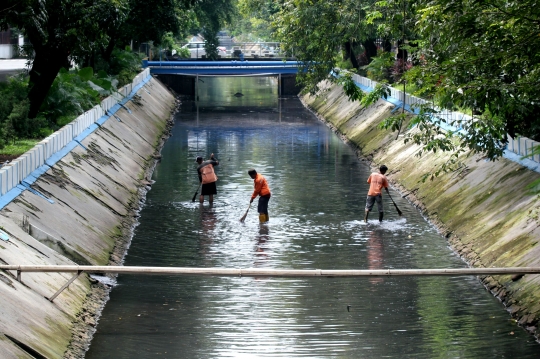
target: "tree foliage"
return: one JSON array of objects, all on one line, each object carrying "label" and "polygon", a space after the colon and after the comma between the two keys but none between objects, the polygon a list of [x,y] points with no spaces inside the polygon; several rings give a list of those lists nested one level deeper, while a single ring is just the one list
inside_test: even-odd
[{"label": "tree foliage", "polygon": [[357,43],[373,38],[376,30],[374,26],[366,21],[367,11],[374,1],[333,0],[329,1],[317,0],[293,0],[283,3],[279,11],[274,17],[274,25],[276,29],[276,37],[281,41],[283,50],[289,55],[293,55],[302,62],[299,81],[312,93],[318,90],[317,83],[326,78],[340,60],[340,52],[344,43]]},{"label": "tree foliage", "polygon": [[129,0],[130,10],[126,19],[118,31],[121,44],[126,45],[131,41],[138,43],[152,41],[158,44],[167,32],[171,32],[174,35],[180,35],[185,28],[193,23],[193,16],[192,9],[199,2],[195,0],[155,0],[151,1],[143,0]]},{"label": "tree foliage", "polygon": [[28,138],[40,138],[49,134],[72,121],[78,116],[100,103],[102,99],[117,91],[119,83],[117,79],[110,76],[102,70],[95,74],[91,66],[77,70],[71,70],[61,69],[59,73],[54,80],[47,96],[41,106],[38,115],[34,119],[28,116],[30,105],[28,98],[28,77],[21,75],[11,78],[6,83],[0,83],[0,149],[11,141]]},{"label": "tree foliage", "polygon": [[[366,39],[378,38],[379,55],[364,68],[370,77],[390,81],[407,81],[416,92],[434,101],[430,111],[426,110],[411,123],[424,131],[409,140],[422,145],[423,151],[445,150],[457,153],[467,148],[485,154],[490,160],[501,156],[508,136],[526,136],[540,141],[540,120],[537,115],[540,111],[540,57],[540,9],[536,1],[478,0],[361,0],[318,1],[314,0],[292,0],[283,3],[279,12],[274,18],[277,34],[286,49],[304,61],[302,81],[310,90],[315,91],[318,81],[325,79],[339,61],[339,55],[344,43],[354,41],[362,43],[368,51]],[[438,132],[431,126],[442,120],[432,115],[435,107],[457,110],[471,111],[474,120],[458,120],[446,124],[459,130]],[[385,124],[386,128],[401,129],[404,120],[397,117]],[[387,40],[398,45],[398,53],[388,54],[383,43]]]},{"label": "tree foliage", "polygon": [[61,68],[70,68],[71,55],[90,52],[99,44],[106,40],[104,36],[104,29],[109,28],[111,23],[120,22],[125,18],[127,9],[127,0],[9,0],[4,0],[5,9],[0,20],[0,26],[5,28],[9,25],[22,29],[32,44],[35,55],[29,73],[29,89],[28,93],[29,107],[28,117],[36,118],[41,105]]},{"label": "tree foliage", "polygon": [[280,2],[271,0],[238,0],[237,5],[237,11],[229,27],[232,33],[236,36],[242,36],[250,41],[275,41],[274,34],[276,29],[270,21],[280,8]]},{"label": "tree foliage", "polygon": [[15,139],[18,135],[17,131],[20,130],[20,133],[24,136],[32,137],[36,133],[33,133],[34,129],[41,127],[33,121],[28,119],[29,103],[27,97],[28,94],[27,83],[23,78],[11,78],[8,82],[0,83],[0,120],[0,148],[2,148],[11,140]]},{"label": "tree foliage", "polygon": [[[10,125],[1,130],[7,133],[24,132],[23,117],[38,118],[49,89],[54,88],[52,95],[63,92],[54,80],[62,67],[68,68],[74,63],[117,75],[121,82],[127,82],[135,70],[127,53],[117,49],[129,44],[151,41],[170,47],[171,40],[185,35],[190,31],[204,34],[208,58],[217,58],[218,32],[226,25],[277,39],[282,42],[282,50],[301,61],[300,81],[308,91],[317,92],[317,84],[342,64],[350,63],[354,70],[383,82],[378,90],[366,95],[356,91],[351,76],[344,73],[330,79],[343,85],[350,99],[370,103],[377,94],[384,95],[388,89],[384,82],[401,83],[418,94],[433,101],[431,109],[425,108],[411,123],[423,131],[408,139],[422,145],[423,151],[472,149],[494,159],[501,155],[509,135],[540,139],[540,121],[536,115],[540,110],[539,81],[540,9],[535,1],[481,0],[241,0],[161,0],[150,2],[139,0],[4,0],[0,6],[0,27],[14,26],[22,30],[34,46],[35,56],[30,72],[27,100],[10,97],[14,103],[0,107],[0,114],[9,110]],[[430,126],[442,120],[433,115],[434,106],[453,110],[460,109],[473,113],[473,120],[444,123],[460,130],[439,132]],[[407,120],[397,115],[382,125],[400,132]],[[391,43],[399,45],[397,53],[389,53]]]},{"label": "tree foliage", "polygon": [[213,60],[218,59],[218,51],[219,41],[217,36],[219,31],[223,28],[225,24],[230,22],[236,10],[235,3],[231,0],[200,0],[194,8],[196,15],[201,27],[201,33],[205,40],[205,47],[206,57]]},{"label": "tree foliage", "polygon": [[424,72],[441,79],[432,91],[438,103],[447,108],[454,109],[459,106],[472,109],[476,120],[458,123],[467,133],[464,139],[470,147],[486,153],[490,159],[500,156],[507,140],[506,135],[514,136],[521,135],[540,140],[540,122],[537,115],[540,109],[540,50],[540,10],[536,1],[504,1],[500,0],[472,1],[439,0],[419,2],[417,29],[418,33],[428,35],[422,38],[418,52]]},{"label": "tree foliage", "polygon": [[22,30],[32,44],[35,55],[31,62],[28,98],[30,106],[28,113],[29,118],[36,117],[47,94],[61,68],[69,69],[73,63],[85,66],[96,67],[99,61],[108,63],[110,68],[114,67],[112,55],[116,48],[122,48],[127,44],[149,41],[159,42],[168,31],[179,35],[186,18],[193,19],[189,16],[184,16],[194,4],[196,0],[159,0],[150,2],[139,0],[5,0],[0,7],[0,28],[15,27]]}]

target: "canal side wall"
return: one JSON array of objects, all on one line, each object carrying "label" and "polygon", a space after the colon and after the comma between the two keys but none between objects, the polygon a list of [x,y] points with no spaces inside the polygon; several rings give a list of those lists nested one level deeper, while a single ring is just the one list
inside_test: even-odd
[{"label": "canal side wall", "polygon": [[[323,89],[318,96],[303,95],[301,99],[306,107],[310,109],[356,150],[360,158],[369,162],[374,170],[383,163],[390,167],[387,175],[393,187],[418,208],[449,242],[450,246],[472,267],[540,267],[540,248],[538,244],[540,236],[540,207],[539,196],[530,192],[527,186],[540,179],[540,174],[514,161],[502,158],[494,162],[488,161],[480,155],[468,153],[459,157],[466,166],[458,171],[440,175],[422,182],[422,175],[433,172],[435,167],[449,160],[449,154],[429,152],[417,157],[420,147],[409,142],[405,144],[402,135],[396,139],[397,133],[379,128],[379,124],[397,108],[395,104],[382,100],[367,108],[361,108],[359,102],[350,102],[341,87],[326,82],[321,84]],[[481,277],[482,281],[488,290],[502,301],[513,318],[525,329],[539,338],[538,321],[540,317],[540,276],[529,274],[522,277],[507,275]],[[386,211],[393,210],[386,205]],[[418,131],[414,128],[407,131]]]},{"label": "canal side wall", "polygon": [[[92,119],[92,124],[84,133],[47,159],[45,163],[9,191],[4,186],[0,216],[0,232],[10,239],[0,241],[0,263],[13,265],[69,265],[78,264],[105,265],[109,264],[120,265],[132,235],[141,201],[151,184],[148,179],[159,157],[159,150],[168,136],[172,124],[171,116],[176,104],[175,97],[158,81],[147,75],[143,85],[124,98],[120,105],[109,104],[100,119]],[[75,273],[36,273],[22,272],[19,283],[16,271],[2,271],[0,277],[0,358],[82,358],[92,336],[101,309],[108,295],[108,287],[83,273],[52,301],[48,301]]]}]

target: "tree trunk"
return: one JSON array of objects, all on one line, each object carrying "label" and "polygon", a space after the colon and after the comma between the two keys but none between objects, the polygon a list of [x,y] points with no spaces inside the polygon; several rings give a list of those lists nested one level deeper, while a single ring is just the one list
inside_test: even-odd
[{"label": "tree trunk", "polygon": [[84,60],[82,64],[82,67],[90,67],[95,68],[95,54],[92,50],[92,52],[84,57]]},{"label": "tree trunk", "polygon": [[391,52],[392,48],[392,44],[391,43],[388,39],[383,39],[382,44],[382,49],[386,52]]},{"label": "tree trunk", "polygon": [[353,67],[358,70],[359,66],[358,62],[354,53],[353,47],[353,43],[352,43],[349,41],[348,41],[344,43],[345,53],[344,60],[350,59],[351,62]]},{"label": "tree trunk", "polygon": [[366,57],[369,65],[370,61],[371,63],[372,58],[376,56],[377,54],[377,48],[373,39],[369,39],[363,42],[362,41],[363,48],[364,46]]},{"label": "tree trunk", "polygon": [[40,108],[47,95],[49,90],[62,66],[68,61],[68,52],[57,49],[52,49],[48,47],[43,47],[41,51],[37,52],[33,62],[32,68],[29,74],[30,75],[29,92],[28,96],[30,103],[29,118],[36,118]]},{"label": "tree trunk", "polygon": [[396,57],[397,59],[401,59],[405,62],[407,61],[408,57],[408,52],[405,50],[400,48],[402,47],[403,43],[400,39],[398,42],[398,48]]},{"label": "tree trunk", "polygon": [[116,33],[114,30],[110,35],[110,40],[105,48],[101,50],[101,53],[104,60],[110,65],[112,53],[116,45],[116,36],[115,38]]}]

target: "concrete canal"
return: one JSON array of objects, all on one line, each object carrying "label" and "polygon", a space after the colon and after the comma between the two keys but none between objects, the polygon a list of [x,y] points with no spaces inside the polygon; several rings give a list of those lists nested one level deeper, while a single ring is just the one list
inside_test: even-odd
[{"label": "concrete canal", "polygon": [[[396,191],[390,191],[404,215],[399,217],[390,202],[385,202],[385,221],[380,225],[373,214],[368,225],[362,222],[370,168],[328,128],[305,109],[297,98],[278,99],[275,78],[204,78],[199,84],[199,103],[184,101],[181,111],[177,114],[173,134],[162,149],[162,160],[153,173],[154,184],[148,194],[124,264],[132,266],[161,266],[238,268],[351,269],[458,268],[466,265],[447,247],[447,241],[405,200]],[[117,279],[86,358],[298,358],[539,358],[540,347],[533,337],[516,325],[499,301],[486,291],[476,277],[308,278],[303,279],[121,275]],[[194,159],[199,155],[208,158],[213,152],[218,159],[218,193],[213,206],[190,201],[198,185]],[[253,206],[244,224],[238,221],[247,208],[254,183],[246,173],[252,167],[267,177],[272,193],[269,208],[270,222],[261,226]]]}]

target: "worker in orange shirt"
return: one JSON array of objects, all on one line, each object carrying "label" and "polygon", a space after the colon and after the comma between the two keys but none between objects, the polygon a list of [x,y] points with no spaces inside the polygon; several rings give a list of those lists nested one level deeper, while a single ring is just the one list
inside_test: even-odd
[{"label": "worker in orange shirt", "polygon": [[384,215],[382,199],[382,191],[383,187],[389,195],[388,186],[389,186],[388,181],[385,175],[388,169],[385,165],[381,165],[379,169],[379,173],[373,172],[369,177],[367,181],[370,185],[366,201],[365,214],[364,221],[367,223],[369,213],[372,209],[376,201],[378,207],[379,215],[379,222],[382,222]]},{"label": "worker in orange shirt", "polygon": [[249,176],[254,180],[254,191],[251,197],[250,203],[252,203],[255,198],[259,195],[258,207],[259,219],[262,224],[269,221],[268,209],[268,205],[271,195],[270,189],[267,181],[263,175],[257,173],[255,169],[250,169],[248,172]]}]

